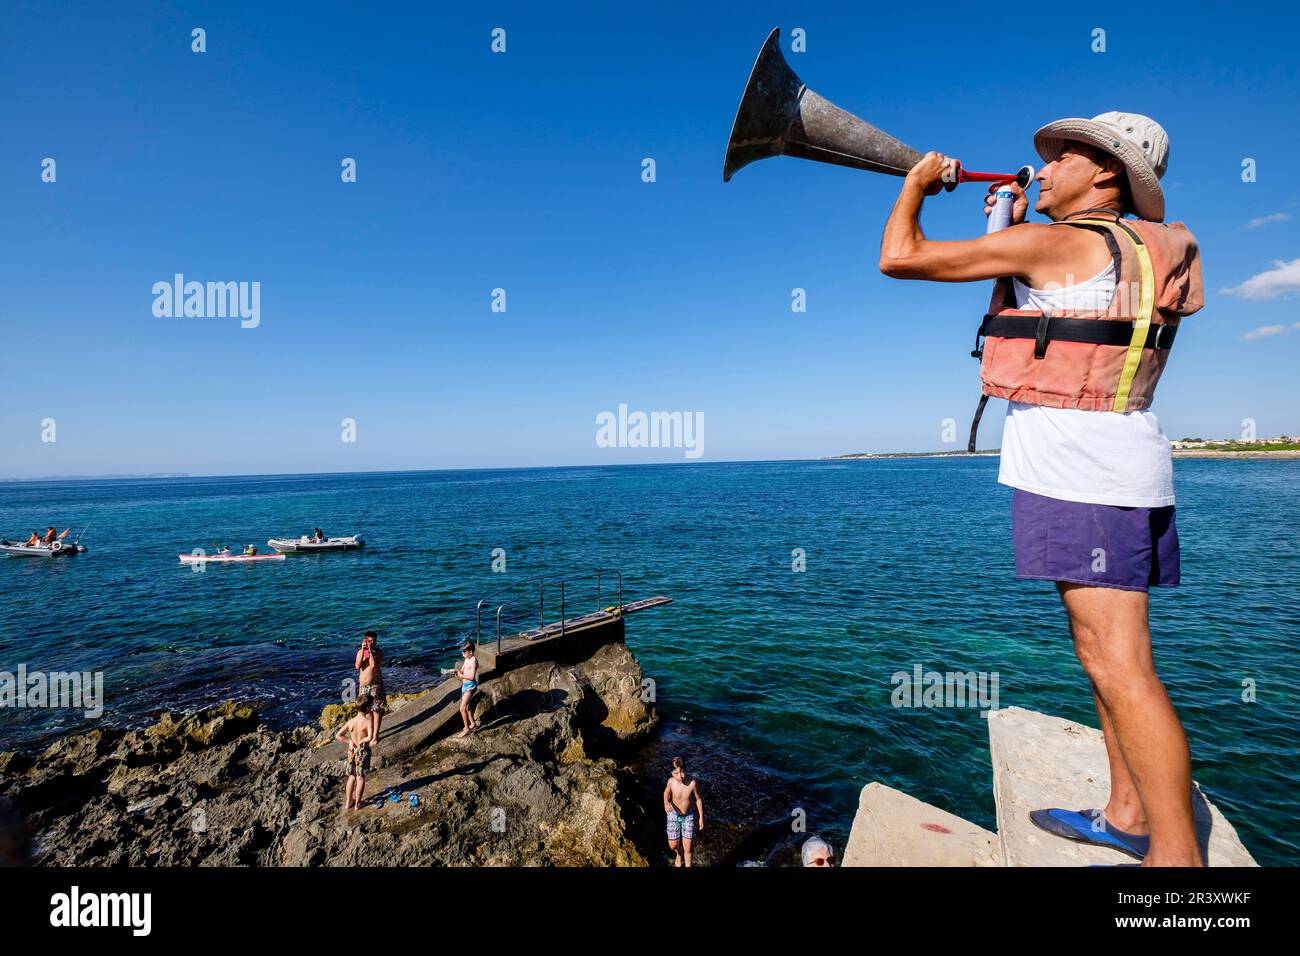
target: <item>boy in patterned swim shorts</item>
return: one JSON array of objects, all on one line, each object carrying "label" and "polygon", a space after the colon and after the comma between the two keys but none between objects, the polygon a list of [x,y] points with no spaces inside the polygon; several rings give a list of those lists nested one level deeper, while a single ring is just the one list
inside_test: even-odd
[{"label": "boy in patterned swim shorts", "polygon": [[359,808],[364,795],[365,781],[370,768],[372,735],[371,717],[372,701],[369,695],[363,695],[358,702],[358,713],[341,727],[334,739],[341,741],[347,739],[349,746],[346,762],[346,782],[344,811]]},{"label": "boy in patterned swim shorts", "polygon": [[667,834],[669,845],[675,856],[674,867],[692,866],[692,849],[696,831],[702,831],[704,823],[704,810],[698,787],[698,781],[688,775],[685,770],[683,757],[674,757],[672,763],[673,770],[664,792],[664,809],[667,816]]}]

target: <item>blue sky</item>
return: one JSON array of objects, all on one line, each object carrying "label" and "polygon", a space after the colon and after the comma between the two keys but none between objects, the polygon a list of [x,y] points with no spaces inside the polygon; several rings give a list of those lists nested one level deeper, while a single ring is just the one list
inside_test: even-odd
[{"label": "blue sky", "polygon": [[[1171,134],[1168,218],[1186,220],[1202,244],[1208,306],[1185,324],[1155,406],[1170,437],[1236,435],[1249,417],[1263,434],[1300,433],[1300,331],[1296,303],[1300,220],[1294,176],[1297,14],[1254,4],[1243,17],[1166,3],[1111,10],[1047,4],[1014,23],[936,18],[934,6],[882,11],[866,4],[622,5],[599,9],[550,5],[313,5],[221,4],[6,4],[1,32],[0,322],[9,387],[0,399],[0,477],[171,471],[207,474],[683,461],[682,450],[596,447],[596,415],[619,407],[704,413],[706,460],[814,457],[848,451],[942,450],[941,421],[953,417],[963,433],[978,395],[977,364],[967,356],[988,286],[901,283],[875,269],[880,231],[900,180],[784,158],[757,164],[721,183],[722,153],[753,55],[772,26],[805,29],[808,51],[788,58],[812,88],[919,149],[938,148],[981,170],[1037,164],[1030,137],[1044,121],[1117,109],[1154,115]],[[243,330],[236,319],[154,317],[152,286],[180,271],[190,280],[261,282],[261,325]],[[928,201],[922,223],[935,239],[982,232],[981,190],[973,185]],[[997,444],[1001,402],[986,417],[981,445]],[[358,182],[340,182],[342,158],[357,159]],[[191,52],[192,28],[207,30],[207,53]],[[807,289],[807,313],[790,311],[794,287]],[[41,182],[43,158],[57,160],[57,183]],[[506,53],[490,52],[494,27],[506,29]],[[493,288],[506,289],[507,313],[491,311]],[[357,442],[340,441],[342,419],[355,419]],[[1245,157],[1257,160],[1257,182],[1240,180]],[[1095,27],[1106,29],[1106,53],[1090,51]],[[655,159],[657,182],[641,182],[644,157]],[[41,441],[44,419],[55,420],[57,442]]]}]

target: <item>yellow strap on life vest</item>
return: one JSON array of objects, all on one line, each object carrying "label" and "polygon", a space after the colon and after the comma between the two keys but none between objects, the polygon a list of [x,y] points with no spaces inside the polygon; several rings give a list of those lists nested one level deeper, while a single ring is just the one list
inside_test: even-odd
[{"label": "yellow strap on life vest", "polygon": [[1121,221],[1096,219],[1070,220],[1071,221],[1118,227],[1134,245],[1138,260],[1141,287],[1139,304],[1130,341],[1112,407],[1112,411],[1126,412],[1132,383],[1138,369],[1145,345],[1154,308],[1154,272],[1148,250],[1138,235]]}]

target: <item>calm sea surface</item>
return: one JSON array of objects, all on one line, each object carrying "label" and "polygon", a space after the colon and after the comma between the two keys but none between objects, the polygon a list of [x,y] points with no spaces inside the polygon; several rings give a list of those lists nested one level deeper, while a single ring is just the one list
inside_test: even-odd
[{"label": "calm sea surface", "polygon": [[[628,619],[628,641],[655,683],[676,752],[701,754],[692,769],[708,784],[710,755],[727,754],[726,787],[745,788],[738,764],[796,797],[814,829],[844,837],[862,785],[877,779],[992,829],[994,822],[986,727],[976,708],[906,709],[891,707],[892,674],[914,670],[997,672],[1000,706],[1024,706],[1096,725],[1086,681],[1071,651],[1065,619],[1051,584],[1014,579],[1007,489],[996,484],[996,458],[713,464],[321,476],[0,483],[0,536],[18,537],[49,524],[88,526],[88,553],[69,560],[0,558],[0,671],[104,671],[107,722],[135,726],[163,708],[191,708],[234,696],[255,700],[280,727],[311,721],[351,675],[352,653],[364,628],[376,628],[391,659],[389,691],[424,686],[455,659],[448,649],[474,629],[475,602],[507,603],[507,627],[537,620],[537,577],[566,576],[570,614],[596,607],[591,568],[622,569],[627,599],[665,594],[675,603]],[[1153,595],[1152,619],[1158,667],[1189,730],[1196,776],[1263,864],[1300,864],[1294,821],[1300,782],[1297,648],[1300,644],[1300,462],[1179,460],[1175,467],[1184,585]],[[302,534],[317,524],[333,535],[364,533],[366,551],[193,571],[178,562],[180,552]],[[0,751],[96,726],[72,711],[0,709]],[[546,590],[548,619],[559,611],[558,587]],[[491,570],[496,548],[505,549],[506,572]],[[807,570],[791,570],[801,548]],[[1242,702],[1247,681],[1257,700]],[[490,610],[483,632],[496,633]]]}]

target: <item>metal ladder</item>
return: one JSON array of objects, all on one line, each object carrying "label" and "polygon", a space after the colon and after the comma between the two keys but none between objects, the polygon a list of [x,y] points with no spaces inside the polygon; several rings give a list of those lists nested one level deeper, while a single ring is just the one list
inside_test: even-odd
[{"label": "metal ladder", "polygon": [[[601,597],[601,578],[617,577],[618,610],[609,612],[619,617],[623,617],[623,577],[621,571],[609,569],[596,569],[577,578],[546,576],[513,587],[528,587],[530,594],[513,596],[498,605],[495,610],[496,626],[496,651],[500,653],[502,633],[502,612],[509,607],[513,608],[532,601],[531,589],[535,587],[539,621],[538,636],[546,632],[546,592],[548,584],[553,588],[558,585],[560,602],[559,623],[561,637],[566,633],[567,619],[566,587],[569,583],[594,578],[596,594],[596,609],[598,613],[605,611]],[[489,605],[500,596],[496,596],[481,599],[476,605],[475,622],[475,647],[481,644],[483,606]]]}]

